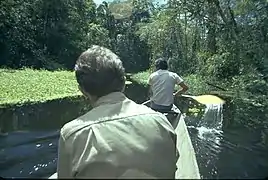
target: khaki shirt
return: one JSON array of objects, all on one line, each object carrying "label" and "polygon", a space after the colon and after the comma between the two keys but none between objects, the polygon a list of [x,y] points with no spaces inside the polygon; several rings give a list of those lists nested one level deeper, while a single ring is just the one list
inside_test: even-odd
[{"label": "khaki shirt", "polygon": [[137,104],[129,99],[122,93],[118,92],[114,92],[106,96],[99,98],[94,108],[84,115],[64,125],[62,129],[59,142],[58,169],[58,178],[151,178],[175,178],[177,155],[176,146],[176,136],[173,128],[164,115],[158,113],[143,105]]}]

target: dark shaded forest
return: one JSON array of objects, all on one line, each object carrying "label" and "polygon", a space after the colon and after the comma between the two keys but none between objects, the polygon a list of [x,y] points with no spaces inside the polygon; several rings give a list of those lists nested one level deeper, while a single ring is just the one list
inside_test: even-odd
[{"label": "dark shaded forest", "polygon": [[[151,0],[134,0],[106,2],[97,5],[91,0],[6,0],[0,2],[0,68],[8,68],[17,69],[25,67],[52,70],[67,69],[72,70],[75,62],[80,53],[93,44],[101,45],[111,49],[119,55],[123,62],[127,72],[135,73],[151,69],[154,59],[161,56],[169,59],[170,69],[185,77],[201,79],[229,91],[236,92],[235,98],[241,96],[250,100],[254,99],[252,108],[261,107],[260,111],[262,122],[268,118],[267,114],[268,106],[267,100],[268,90],[268,0],[228,0],[224,1],[214,0],[168,0],[164,5]],[[267,122],[263,123],[268,126]]]},{"label": "dark shaded forest", "polygon": [[13,68],[29,67],[51,69],[64,68],[71,69],[80,52],[93,44],[98,44],[109,48],[119,54],[129,72],[142,71],[148,69],[152,61],[158,56],[163,56],[170,59],[172,69],[178,71],[182,74],[188,74],[199,73],[204,76],[212,76],[220,80],[232,80],[238,76],[245,75],[267,81],[268,61],[267,27],[268,21],[268,6],[266,0],[242,0],[234,1],[230,0],[223,2],[216,0],[181,1],[169,0],[167,4],[161,5],[149,0],[117,1],[110,3],[104,2],[98,6],[91,0],[72,0],[68,1],[62,0],[55,1],[51,0],[5,0],[0,3],[1,28],[0,49],[1,66]]}]

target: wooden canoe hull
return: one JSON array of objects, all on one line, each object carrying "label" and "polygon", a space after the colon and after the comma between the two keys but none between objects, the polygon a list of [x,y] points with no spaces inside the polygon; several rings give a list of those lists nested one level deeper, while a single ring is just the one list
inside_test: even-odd
[{"label": "wooden canoe hull", "polygon": [[180,154],[179,158],[177,162],[177,167],[176,176],[175,174],[176,179],[200,179],[200,175],[198,165],[197,163],[195,151],[192,144],[187,127],[184,120],[184,116],[181,114],[182,115],[178,115],[178,117],[175,122],[176,126],[174,127],[177,135],[177,148]]}]

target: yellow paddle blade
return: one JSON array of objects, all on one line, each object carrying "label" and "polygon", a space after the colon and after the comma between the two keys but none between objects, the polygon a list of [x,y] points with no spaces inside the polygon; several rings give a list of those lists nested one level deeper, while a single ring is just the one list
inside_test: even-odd
[{"label": "yellow paddle blade", "polygon": [[200,103],[203,104],[224,104],[225,102],[225,101],[218,97],[213,95],[201,95],[199,96],[193,96],[191,97]]}]

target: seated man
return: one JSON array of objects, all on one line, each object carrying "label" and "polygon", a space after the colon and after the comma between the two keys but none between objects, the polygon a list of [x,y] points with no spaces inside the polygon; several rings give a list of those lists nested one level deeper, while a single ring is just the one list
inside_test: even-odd
[{"label": "seated man", "polygon": [[[168,65],[167,61],[161,58],[160,58],[156,60],[155,65],[157,71],[151,74],[148,80],[149,88],[149,90],[151,94],[151,108],[157,111],[162,112],[166,112],[170,111],[173,105],[174,101],[174,96],[180,96],[180,95],[188,90],[188,86],[184,83],[182,78],[177,74],[173,72],[168,71]],[[177,92],[173,94],[174,89],[176,84],[180,86],[183,89],[179,89]]]},{"label": "seated man", "polygon": [[176,143],[176,136],[173,128],[168,121],[165,116],[143,105],[140,105],[127,98],[122,92],[125,86],[125,73],[120,58],[108,49],[98,46],[93,46],[81,54],[76,63],[75,68],[75,73],[79,88],[84,95],[89,101],[93,108],[89,112],[66,124],[61,128],[58,153],[58,178],[161,178],[175,178],[177,156]]}]

